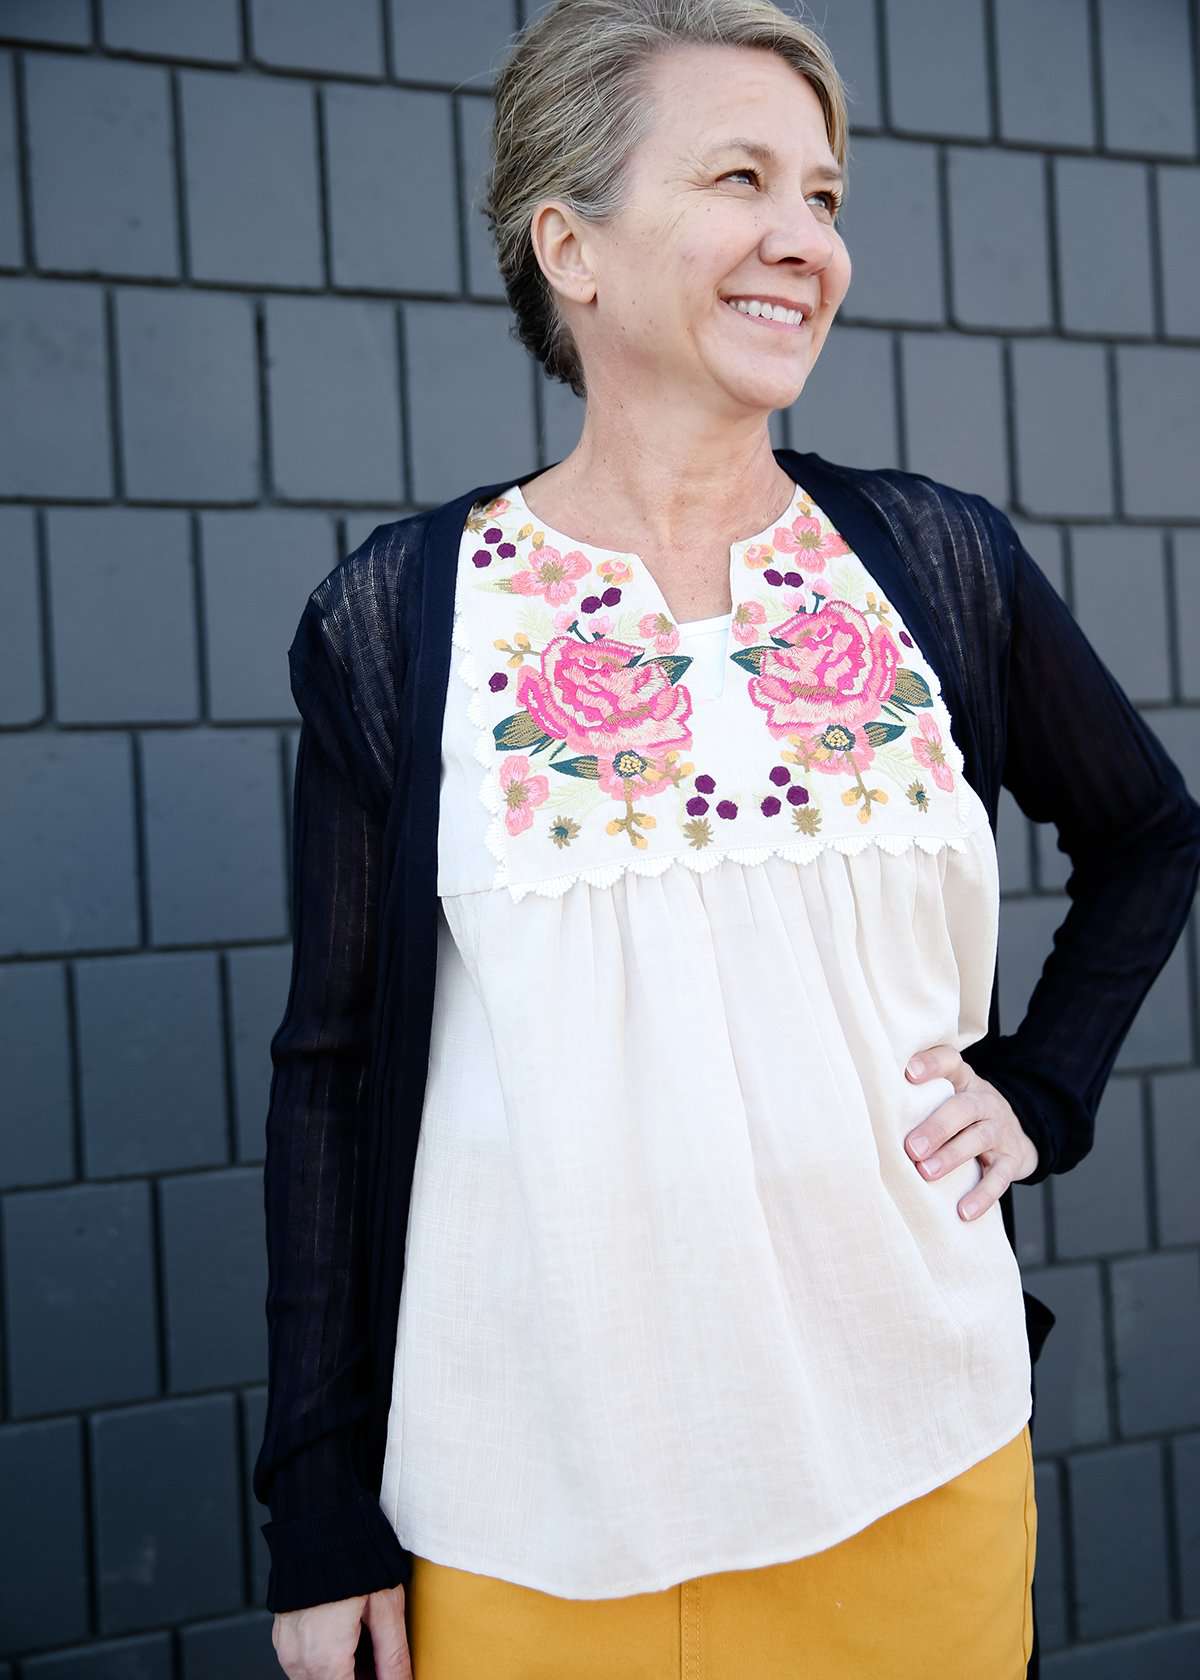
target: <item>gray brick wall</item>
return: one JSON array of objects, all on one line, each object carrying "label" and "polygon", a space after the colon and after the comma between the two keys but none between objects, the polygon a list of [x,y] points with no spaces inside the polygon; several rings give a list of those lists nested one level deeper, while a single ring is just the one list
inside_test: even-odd
[{"label": "gray brick wall", "polygon": [[[287,823],[296,728],[284,655],[304,595],[375,523],[566,454],[580,407],[516,346],[476,195],[485,158],[492,69],[530,0],[0,0],[0,881],[0,1053],[5,1071],[0,1226],[0,1481],[14,1519],[0,1525],[0,1680],[201,1680],[277,1673],[263,1601],[267,1560],[248,1480],[265,1406],[260,1183],[270,1038],[288,978]],[[800,403],[772,421],[776,440],[858,465],[902,465],[985,493],[1002,506],[1196,788],[1200,783],[1200,181],[1197,0],[814,0],[807,14],[826,34],[852,93],[848,300]],[[1039,1619],[1046,1675],[1170,1679],[1200,1672],[1200,1088],[1195,927],[1191,926],[1136,1021],[1104,1099],[1095,1150],[1075,1173],[1016,1193],[1022,1269],[1059,1318],[1038,1368]],[[1013,1027],[1065,909],[1066,858],[1005,796],[1001,819],[1003,1024]]]}]

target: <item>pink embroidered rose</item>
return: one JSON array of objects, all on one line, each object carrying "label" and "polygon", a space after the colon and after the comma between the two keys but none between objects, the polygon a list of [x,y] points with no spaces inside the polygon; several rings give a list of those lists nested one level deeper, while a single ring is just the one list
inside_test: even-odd
[{"label": "pink embroidered rose", "polygon": [[766,713],[767,728],[776,738],[795,732],[809,734],[839,723],[852,732],[876,717],[881,704],[892,694],[900,661],[899,650],[887,629],[879,624],[872,630],[865,616],[847,601],[828,601],[813,613],[796,615],[775,628],[772,635],[790,642],[790,646],[765,648],[757,675],[750,678],[746,687],[752,702]]},{"label": "pink embroidered rose", "polygon": [[693,707],[687,688],[671,683],[667,670],[651,660],[631,666],[628,662],[643,650],[632,644],[608,638],[585,644],[570,636],[557,636],[542,650],[540,671],[526,665],[518,677],[517,698],[547,735],[565,741],[575,753],[605,755],[624,747],[636,748],[648,756],[667,747],[689,745],[692,738],[686,724]]},{"label": "pink embroidered rose", "polygon": [[653,611],[643,615],[638,622],[638,632],[644,639],[653,640],[655,653],[672,653],[679,647],[680,633],[672,620],[660,611]]},{"label": "pink embroidered rose", "polygon": [[514,836],[528,829],[532,825],[534,808],[543,803],[549,796],[549,781],[547,776],[533,773],[529,758],[522,754],[514,754],[503,761],[499,775],[500,784],[504,800],[504,819],[508,833]]},{"label": "pink embroidered rose", "polygon": [[572,599],[576,592],[576,580],[591,570],[591,562],[578,549],[564,554],[547,544],[529,553],[527,569],[514,573],[510,580],[512,592],[526,596],[541,595],[550,605],[558,605]]},{"label": "pink embroidered rose", "polygon": [[912,752],[916,761],[929,769],[937,786],[945,791],[950,791],[954,786],[954,777],[945,756],[940,729],[932,717],[926,714],[921,717],[919,723],[920,735],[914,734],[911,739]]},{"label": "pink embroidered rose", "polygon": [[632,568],[627,562],[616,557],[610,557],[598,563],[596,570],[607,586],[619,586],[628,582],[633,576]]}]

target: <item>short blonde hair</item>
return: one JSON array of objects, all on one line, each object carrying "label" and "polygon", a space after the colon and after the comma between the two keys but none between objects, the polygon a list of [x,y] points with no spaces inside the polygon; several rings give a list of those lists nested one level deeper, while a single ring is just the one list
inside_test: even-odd
[{"label": "short blonde hair", "polygon": [[602,223],[623,207],[628,162],[655,122],[649,84],[651,62],[674,44],[742,45],[774,52],[811,83],[821,103],[831,150],[844,172],[848,145],[846,91],[827,47],[815,31],[768,0],[560,0],[523,29],[497,75],[491,141],[491,165],[480,204],[496,246],[499,266],[520,339],[550,375],[568,384],[578,397],[586,396],[582,365],[574,340],[537,260],[531,238],[532,210],[545,198],[561,199],[582,219]]}]

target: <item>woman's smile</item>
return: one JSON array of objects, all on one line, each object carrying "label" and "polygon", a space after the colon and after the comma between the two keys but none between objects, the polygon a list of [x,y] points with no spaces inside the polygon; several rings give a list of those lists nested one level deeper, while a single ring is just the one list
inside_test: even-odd
[{"label": "woman's smile", "polygon": [[762,325],[776,331],[799,334],[807,328],[808,322],[803,318],[796,322],[779,319],[759,313],[753,313],[729,299],[720,300],[742,319],[752,324]]}]

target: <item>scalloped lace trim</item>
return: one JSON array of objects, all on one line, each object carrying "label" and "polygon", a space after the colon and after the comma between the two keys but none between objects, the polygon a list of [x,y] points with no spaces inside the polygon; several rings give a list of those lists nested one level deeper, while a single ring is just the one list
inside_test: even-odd
[{"label": "scalloped lace trim", "polygon": [[[496,860],[493,888],[506,887],[515,902],[530,893],[548,897],[563,896],[577,881],[608,888],[628,872],[652,878],[679,864],[700,875],[727,860],[744,865],[757,865],[774,856],[803,864],[830,850],[853,856],[873,845],[895,856],[915,847],[933,855],[945,849],[965,853],[976,830],[989,826],[986,809],[963,775],[964,755],[950,736],[951,760],[957,779],[957,808],[963,831],[960,835],[897,834],[878,831],[873,833],[818,836],[752,847],[689,849],[642,858],[631,857],[517,885],[509,880],[508,853],[503,819],[504,805],[491,730],[483,709],[482,681],[466,629],[460,598],[456,592],[452,645],[461,651],[455,671],[470,689],[466,715],[476,728],[474,755],[484,769],[478,796],[490,815],[484,836],[487,849]],[[937,673],[927,665],[930,689],[945,710]]]}]

